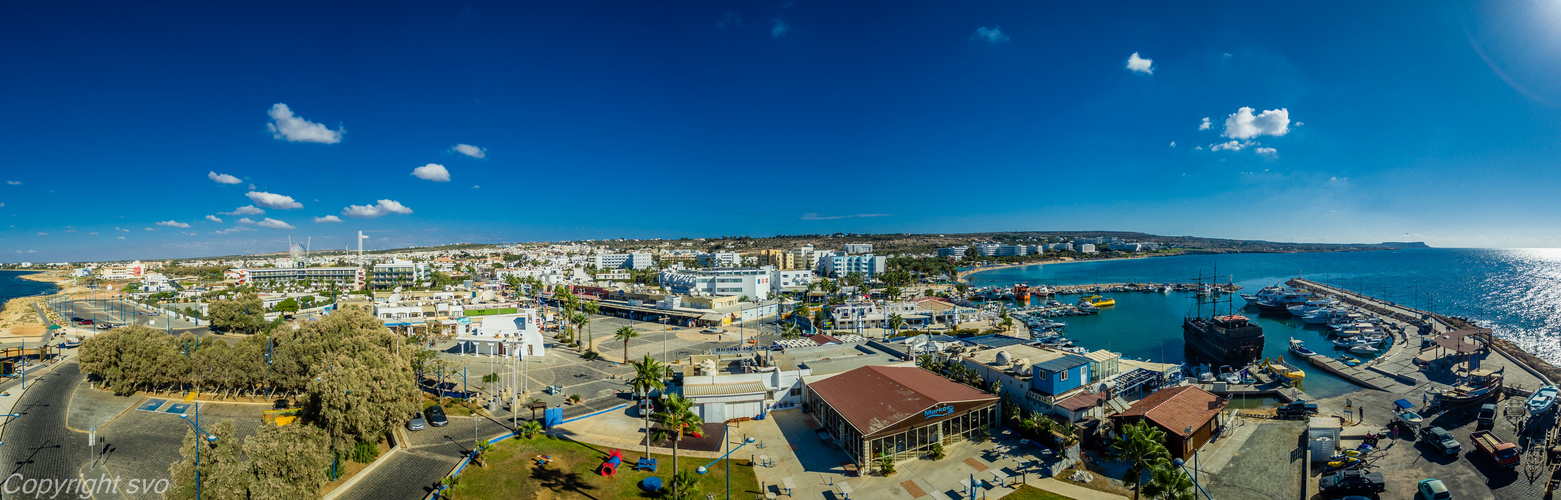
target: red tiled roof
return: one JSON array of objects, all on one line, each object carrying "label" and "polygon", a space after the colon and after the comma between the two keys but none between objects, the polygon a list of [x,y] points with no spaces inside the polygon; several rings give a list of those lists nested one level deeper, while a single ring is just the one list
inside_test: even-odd
[{"label": "red tiled roof", "polygon": [[1188,428],[1197,429],[1204,425],[1227,405],[1227,400],[1195,386],[1182,386],[1158,391],[1133,404],[1126,412],[1116,416],[1121,417],[1140,416],[1152,421],[1166,430],[1183,437],[1189,435],[1184,430]]},{"label": "red tiled roof", "polygon": [[828,335],[822,334],[816,334],[809,337],[809,339],[819,345],[825,345],[832,342],[837,343],[841,342],[837,339]]},{"label": "red tiled roof", "polygon": [[1106,399],[1106,393],[1102,392],[1089,393],[1087,392],[1080,393],[1057,402],[1056,405],[1064,408],[1070,411],[1077,411],[1095,406]]},{"label": "red tiled roof", "polygon": [[900,367],[866,366],[849,371],[810,384],[809,388],[824,400],[865,436],[896,424],[940,404],[959,402],[998,400],[996,396],[950,380],[920,367]]}]

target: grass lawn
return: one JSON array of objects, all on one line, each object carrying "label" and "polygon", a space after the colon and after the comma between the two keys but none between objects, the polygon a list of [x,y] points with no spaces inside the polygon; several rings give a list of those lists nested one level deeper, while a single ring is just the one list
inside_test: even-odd
[{"label": "grass lawn", "polygon": [[1056,494],[1027,485],[1020,485],[1018,489],[1004,496],[1005,499],[1016,500],[1074,500],[1070,497]]},{"label": "grass lawn", "polygon": [[[659,461],[659,470],[655,473],[632,470],[644,451],[622,450],[624,462],[614,477],[604,477],[596,472],[610,449],[606,447],[543,436],[532,440],[510,439],[497,444],[487,455],[487,468],[469,467],[460,475],[460,485],[455,492],[455,498],[505,498],[528,499],[585,498],[602,500],[628,498],[658,498],[658,495],[645,492],[638,487],[641,480],[652,475],[661,477],[665,483],[670,483],[672,456],[653,454]],[[731,461],[733,498],[751,498],[760,489],[749,460],[739,459]],[[723,464],[712,468],[707,474],[700,476],[700,491],[707,493],[725,492],[725,468]],[[712,460],[681,456],[679,466],[683,471],[692,471]],[[548,455],[554,460],[550,465],[537,467],[532,459],[538,455]]]}]

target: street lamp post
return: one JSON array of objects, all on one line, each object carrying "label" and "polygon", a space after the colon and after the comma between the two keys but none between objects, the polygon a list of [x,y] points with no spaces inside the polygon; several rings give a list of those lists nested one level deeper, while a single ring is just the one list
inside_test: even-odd
[{"label": "street lamp post", "polygon": [[745,439],[744,442],[734,449],[730,445],[729,433],[730,423],[723,423],[724,427],[723,436],[726,442],[727,452],[716,460],[705,466],[701,466],[696,469],[696,472],[702,475],[708,473],[708,467],[713,465],[718,462],[726,459],[726,478],[727,500],[731,499],[730,470],[729,454],[741,449],[745,445],[756,442],[756,439],[750,436]]},{"label": "street lamp post", "polygon": [[[215,442],[217,438],[204,430],[198,425],[199,417],[199,402],[194,402],[196,419],[192,422],[186,415],[181,414],[179,417],[191,425],[198,434],[203,434],[208,442]],[[200,461],[200,453],[201,443],[197,443],[195,447],[196,449],[195,474],[196,480],[197,500],[201,499],[201,484],[199,467]]]},{"label": "street lamp post", "polygon": [[[1197,490],[1202,493],[1207,500],[1212,500],[1212,497],[1202,487],[1199,483],[1196,476],[1193,472],[1189,472],[1185,466],[1185,462],[1180,458],[1173,459],[1173,464],[1179,467],[1191,477]],[[1197,452],[1195,452],[1195,461],[1197,458]],[[1197,468],[1195,463],[1194,472]]]}]

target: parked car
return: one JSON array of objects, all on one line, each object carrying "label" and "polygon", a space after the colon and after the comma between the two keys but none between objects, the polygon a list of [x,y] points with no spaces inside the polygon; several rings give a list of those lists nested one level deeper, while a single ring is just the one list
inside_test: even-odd
[{"label": "parked car", "polygon": [[442,427],[448,425],[449,421],[442,406],[436,405],[426,409],[424,413],[426,420],[429,424],[435,427]]},{"label": "parked car", "polygon": [[79,321],[79,324],[84,326],[93,325],[94,321],[90,319],[84,319]]},{"label": "parked car", "polygon": [[1299,400],[1283,405],[1276,409],[1276,415],[1280,417],[1302,417],[1312,415],[1318,413],[1318,406],[1314,403],[1310,403],[1302,400]]},{"label": "parked car", "polygon": [[1382,492],[1386,490],[1385,479],[1381,473],[1358,470],[1344,470],[1325,475],[1321,479],[1319,485],[1320,491],[1327,495],[1352,492]]},{"label": "parked car", "polygon": [[284,410],[291,409],[291,405],[289,399],[275,399],[273,406],[273,410]]},{"label": "parked car", "polygon": [[1497,405],[1488,403],[1482,405],[1477,416],[1477,429],[1484,429],[1493,427],[1497,414]]},{"label": "parked car", "polygon": [[406,424],[408,430],[413,431],[422,431],[425,427],[425,420],[421,414],[414,414],[410,420]]},{"label": "parked car", "polygon": [[84,318],[78,317],[72,317],[71,320],[73,322],[78,323],[82,322]]},{"label": "parked car", "polygon": [[1420,433],[1421,441],[1433,447],[1441,450],[1444,455],[1456,455],[1461,452],[1461,445],[1452,434],[1442,428],[1437,426],[1423,428]]},{"label": "parked car", "polygon": [[1426,500],[1450,500],[1452,495],[1443,482],[1438,479],[1433,478],[1420,481],[1417,487],[1420,497]]}]

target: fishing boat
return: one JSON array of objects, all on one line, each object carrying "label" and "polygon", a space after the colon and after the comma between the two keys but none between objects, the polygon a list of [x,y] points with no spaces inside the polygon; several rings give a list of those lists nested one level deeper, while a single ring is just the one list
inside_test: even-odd
[{"label": "fishing boat", "polygon": [[1305,378],[1305,372],[1298,368],[1285,362],[1282,356],[1271,359],[1264,359],[1262,366],[1271,373],[1298,382]]},{"label": "fishing boat", "polygon": [[1501,370],[1481,369],[1473,370],[1465,380],[1452,388],[1437,395],[1438,401],[1445,405],[1456,406],[1480,401],[1500,391],[1503,383],[1504,374]]},{"label": "fishing boat", "polygon": [[1028,301],[1030,298],[1030,292],[1028,284],[1016,284],[1013,288],[1012,292],[1016,301]]},{"label": "fishing boat", "polygon": [[1099,295],[1087,296],[1082,300],[1096,307],[1107,307],[1115,305],[1115,300],[1112,298],[1106,298]]},{"label": "fishing boat", "polygon": [[1307,348],[1303,342],[1292,337],[1290,340],[1289,350],[1294,353],[1303,356],[1312,356],[1318,354],[1308,348]]},{"label": "fishing boat", "polygon": [[1531,414],[1536,415],[1546,412],[1555,407],[1556,402],[1558,395],[1561,395],[1561,389],[1553,385],[1541,388],[1527,399],[1526,404]]}]

